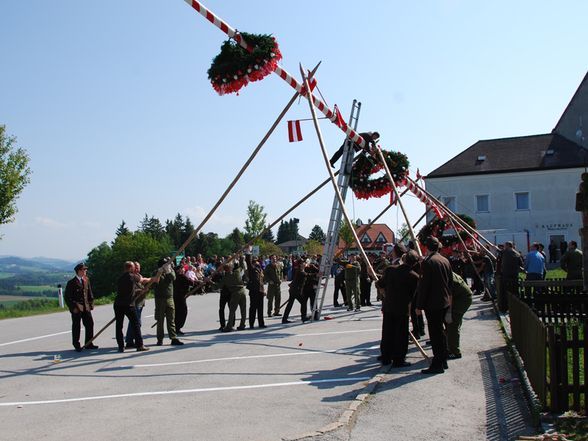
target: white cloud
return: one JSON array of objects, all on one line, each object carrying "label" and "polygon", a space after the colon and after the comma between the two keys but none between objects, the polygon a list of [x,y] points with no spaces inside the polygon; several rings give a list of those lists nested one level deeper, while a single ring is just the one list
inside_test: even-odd
[{"label": "white cloud", "polygon": [[[206,230],[211,229],[206,227],[211,225],[225,227],[237,227],[241,228],[244,221],[241,217],[225,215],[214,214],[208,221],[203,229]],[[184,214],[189,217],[194,224],[198,224],[205,218],[209,211],[200,206],[193,207],[190,207],[183,210]]]},{"label": "white cloud", "polygon": [[102,226],[101,225],[99,222],[95,221],[85,221],[80,225],[87,228],[98,229]]},{"label": "white cloud", "polygon": [[35,223],[42,226],[49,228],[61,229],[64,228],[70,227],[73,225],[71,224],[64,223],[47,217],[36,217],[35,219]]}]

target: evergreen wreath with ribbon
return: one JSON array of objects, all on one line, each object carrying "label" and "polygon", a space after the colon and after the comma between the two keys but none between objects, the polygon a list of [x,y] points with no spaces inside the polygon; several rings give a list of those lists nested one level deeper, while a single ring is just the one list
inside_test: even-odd
[{"label": "evergreen wreath with ribbon", "polygon": [[222,44],[220,53],[213,60],[208,72],[208,77],[215,91],[220,95],[231,93],[238,93],[240,89],[244,87],[251,82],[258,81],[275,71],[278,62],[282,57],[277,41],[270,35],[261,35],[242,32],[240,34],[247,43],[254,48],[250,53],[231,38]]},{"label": "evergreen wreath with ribbon", "polygon": [[[438,218],[422,227],[417,236],[420,243],[424,243],[428,237],[433,236],[437,238],[441,243],[443,247],[452,247],[457,244],[461,243],[457,235],[444,235],[445,231],[453,228],[453,224],[445,219],[438,219]],[[476,224],[473,218],[464,214],[458,214],[457,216],[474,229],[476,228]],[[464,243],[470,239],[469,235],[464,231],[462,230],[458,232],[464,242]]]},{"label": "evergreen wreath with ribbon", "polygon": [[[372,175],[380,171],[384,168],[383,164],[379,158],[372,157],[362,153],[353,164],[350,185],[355,195],[359,199],[368,199],[372,197],[381,197],[392,191],[391,183],[386,175],[375,178],[371,178]],[[394,181],[398,185],[402,183],[407,175],[409,167],[409,162],[407,156],[400,152],[387,151],[381,150]]]}]

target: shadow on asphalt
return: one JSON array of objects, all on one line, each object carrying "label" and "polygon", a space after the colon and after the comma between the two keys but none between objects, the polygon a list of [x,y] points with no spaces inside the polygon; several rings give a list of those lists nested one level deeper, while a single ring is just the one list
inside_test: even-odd
[{"label": "shadow on asphalt", "polygon": [[519,383],[519,379],[509,360],[510,356],[505,347],[477,353],[480,363],[485,394],[486,410],[486,425],[487,441],[501,441],[514,440],[520,435],[528,435],[533,434],[531,414],[525,400]]}]

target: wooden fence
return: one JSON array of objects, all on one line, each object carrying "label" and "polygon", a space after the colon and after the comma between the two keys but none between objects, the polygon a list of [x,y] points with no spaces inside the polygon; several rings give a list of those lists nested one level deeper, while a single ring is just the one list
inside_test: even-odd
[{"label": "wooden fence", "polygon": [[570,280],[555,280],[525,281],[521,281],[518,293],[519,298],[529,305],[538,316],[546,323],[566,323],[572,319],[582,319],[587,318],[588,306],[588,295],[582,291],[582,281]]},{"label": "wooden fence", "polygon": [[547,400],[546,387],[546,350],[538,350],[538,348],[545,348],[546,340],[546,328],[541,320],[525,302],[513,295],[508,295],[510,317],[511,333],[513,341],[523,361],[530,383],[542,404],[545,405]]},{"label": "wooden fence", "polygon": [[588,304],[588,295],[582,292],[582,286],[576,281],[549,280],[545,281],[521,281],[517,295],[508,294],[511,330],[513,341],[524,362],[526,371],[532,386],[545,408],[553,412],[562,412],[572,409],[578,411],[586,411],[587,375],[586,371],[587,343],[585,332],[588,322],[587,312]]}]

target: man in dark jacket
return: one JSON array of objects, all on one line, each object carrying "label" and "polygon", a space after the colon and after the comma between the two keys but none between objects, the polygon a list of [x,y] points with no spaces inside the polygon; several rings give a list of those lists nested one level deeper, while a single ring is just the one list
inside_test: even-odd
[{"label": "man in dark jacket", "polygon": [[151,278],[144,278],[134,270],[134,263],[130,261],[124,262],[124,272],[117,282],[117,292],[113,306],[115,314],[115,334],[118,346],[118,351],[123,353],[125,348],[124,343],[123,332],[124,316],[128,318],[134,330],[134,339],[136,343],[136,350],[140,352],[149,350],[143,345],[143,341],[139,322],[135,308],[135,304],[138,299],[137,295],[137,285],[140,284],[144,286],[155,282],[159,280],[159,274]]},{"label": "man in dark jacket", "polygon": [[72,320],[72,342],[74,347],[77,352],[82,352],[82,347],[80,344],[80,333],[81,329],[80,322],[82,322],[85,329],[85,347],[88,349],[97,349],[98,346],[91,344],[86,344],[93,339],[93,328],[94,324],[91,312],[94,307],[93,303],[94,299],[89,279],[86,275],[88,267],[83,263],[78,263],[74,269],[76,276],[70,279],[67,283],[64,295],[64,300],[70,311]]},{"label": "man in dark jacket", "polygon": [[288,319],[295,300],[298,300],[302,306],[303,296],[302,291],[304,286],[307,275],[306,270],[306,264],[304,260],[301,260],[297,263],[293,278],[289,285],[289,297],[282,320],[282,324],[291,323]]},{"label": "man in dark jacket", "polygon": [[513,243],[509,241],[504,243],[504,248],[500,256],[499,262],[500,268],[496,270],[500,273],[501,284],[500,295],[498,301],[498,308],[500,312],[508,312],[508,297],[509,293],[516,294],[519,274],[524,264],[522,256],[514,247]]},{"label": "man in dark jacket", "polygon": [[175,310],[175,327],[177,335],[184,335],[182,329],[186,322],[188,310],[187,305],[187,296],[192,287],[192,283],[185,275],[185,269],[181,264],[176,270],[176,278],[174,282],[173,294],[173,298]]},{"label": "man in dark jacket", "polygon": [[392,367],[402,367],[411,365],[405,359],[408,350],[409,326],[409,309],[417,287],[419,276],[413,269],[418,262],[418,254],[411,250],[403,256],[400,265],[389,266],[385,271],[383,277],[377,282],[377,286],[384,289],[384,297],[382,307],[383,317],[381,346],[381,362],[385,365],[392,363]]},{"label": "man in dark jacket", "polygon": [[360,262],[360,300],[361,306],[373,306],[370,299],[372,280],[369,273],[367,263],[362,259]]},{"label": "man in dark jacket", "polygon": [[253,259],[251,254],[247,254],[246,259],[248,279],[247,287],[249,291],[250,302],[249,313],[249,321],[250,329],[254,329],[255,320],[257,314],[258,324],[260,328],[266,328],[264,321],[264,310],[263,312],[265,294],[264,283],[264,274],[259,261],[257,258]]},{"label": "man in dark jacket", "polygon": [[422,263],[422,277],[418,286],[417,303],[417,313],[424,310],[428,324],[428,330],[434,355],[430,367],[421,371],[424,374],[432,374],[443,373],[447,366],[447,343],[444,328],[444,317],[450,305],[453,282],[452,270],[449,261],[439,253],[440,243],[436,237],[429,237],[426,242],[429,254]]},{"label": "man in dark jacket", "polygon": [[[365,142],[366,146],[366,150],[374,148],[380,136],[378,132],[364,132],[359,134]],[[330,160],[331,167],[334,167],[334,165],[343,154],[345,143],[347,142],[347,138],[339,149],[335,152]],[[352,148],[357,152],[361,150],[361,148],[358,144],[354,143]]]}]

